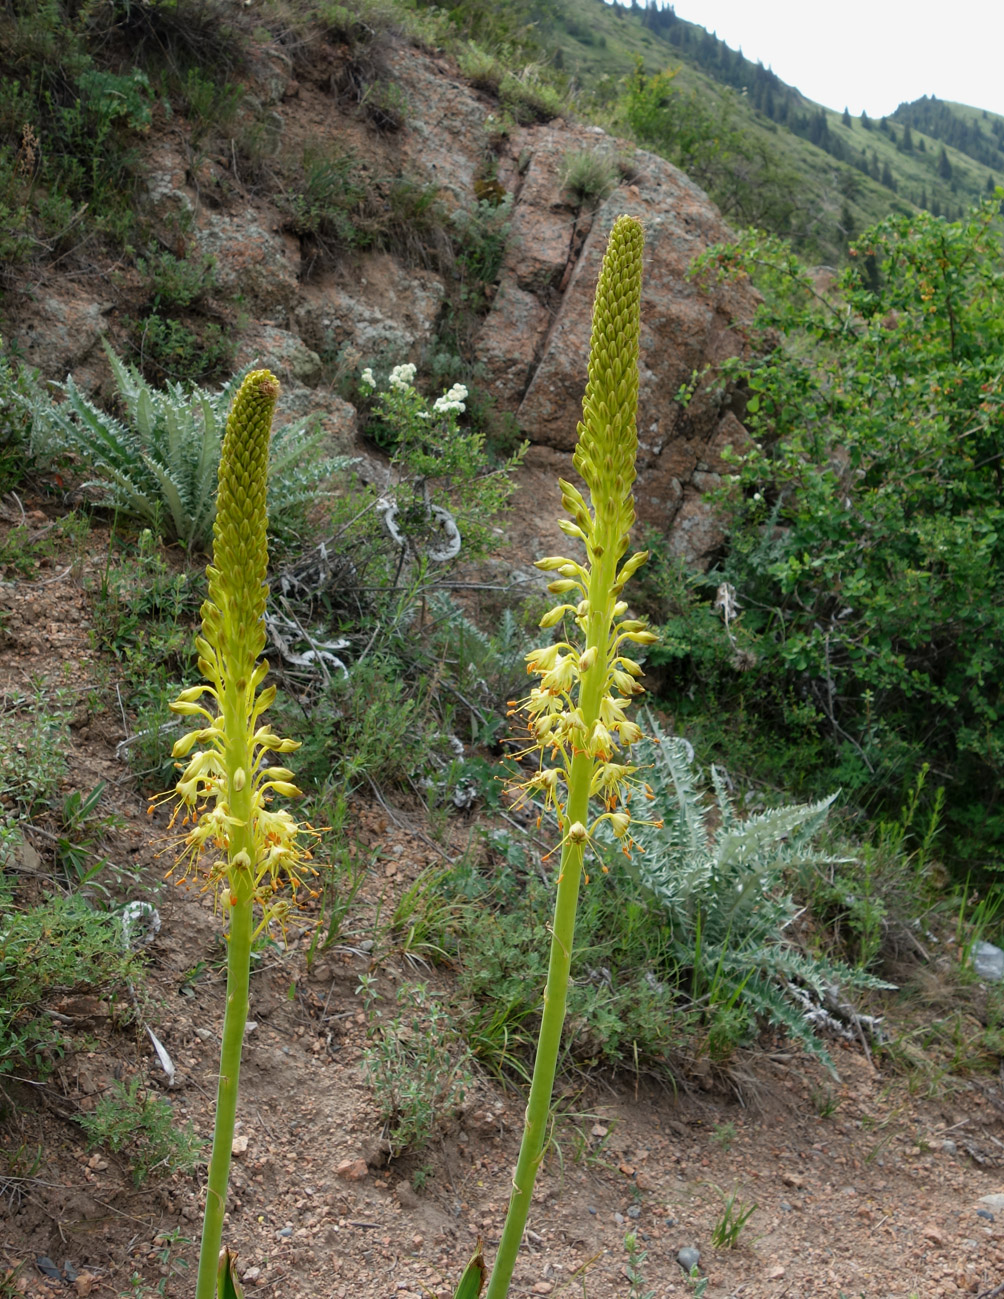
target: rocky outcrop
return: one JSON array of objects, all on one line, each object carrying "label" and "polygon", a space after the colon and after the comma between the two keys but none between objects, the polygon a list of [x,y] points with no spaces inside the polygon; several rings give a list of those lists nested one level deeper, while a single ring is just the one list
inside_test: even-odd
[{"label": "rocky outcrop", "polygon": [[[531,448],[511,524],[528,546],[555,544],[556,473],[568,473],[585,378],[592,298],[608,230],[621,211],[640,217],[647,233],[642,321],[638,517],[668,535],[673,551],[702,564],[722,539],[702,495],[718,481],[724,448],[741,446],[746,434],[730,408],[729,395],[708,384],[685,406],[675,396],[694,371],[737,353],[756,301],[748,286],[698,286],[687,277],[694,256],[730,233],[706,195],[669,163],[592,128],[562,122],[511,128],[505,137],[490,129],[497,104],[461,82],[449,61],[401,45],[386,52],[389,69],[408,109],[403,130],[378,136],[356,115],[339,111],[321,86],[293,83],[282,59],[264,60],[259,98],[275,119],[286,151],[308,139],[327,138],[378,160],[386,175],[405,175],[436,190],[448,210],[470,210],[489,164],[498,185],[514,195],[509,238],[500,278],[488,312],[471,343],[477,373],[502,409],[513,412]],[[331,392],[332,369],[345,375],[374,362],[421,361],[433,345],[447,289],[434,266],[407,266],[387,253],[354,255],[333,270],[308,277],[299,242],[284,232],[281,212],[263,197],[232,201],[239,177],[228,172],[226,158],[205,159],[196,173],[186,162],[175,131],[151,141],[146,177],[153,218],[186,225],[190,251],[215,258],[218,288],[240,298],[238,361],[271,363],[281,373],[289,413],[319,412],[338,451],[351,450],[355,412]],[[50,279],[35,294],[36,307],[17,324],[23,353],[50,378],[62,379],[69,369],[96,383],[103,363],[98,341],[115,315],[106,288]],[[590,151],[606,155],[623,180],[595,212],[575,205],[561,189],[568,155]],[[231,195],[231,201],[206,202],[208,192]]]}]

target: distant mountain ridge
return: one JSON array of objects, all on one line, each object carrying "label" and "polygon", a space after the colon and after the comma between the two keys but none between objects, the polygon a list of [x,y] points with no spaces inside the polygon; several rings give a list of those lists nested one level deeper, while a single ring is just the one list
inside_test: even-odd
[{"label": "distant mountain ridge", "polygon": [[769,150],[780,168],[799,176],[800,224],[778,230],[827,259],[845,257],[848,240],[887,215],[925,209],[953,220],[1004,181],[1004,118],[987,111],[925,97],[879,120],[835,111],[813,102],[762,63],[753,61],[702,26],[679,17],[671,5],[608,4],[601,0],[531,0],[535,33],[574,82],[607,97],[640,60],[648,74],[677,68],[676,85],[703,103],[725,103],[732,122],[746,134],[754,150]]}]

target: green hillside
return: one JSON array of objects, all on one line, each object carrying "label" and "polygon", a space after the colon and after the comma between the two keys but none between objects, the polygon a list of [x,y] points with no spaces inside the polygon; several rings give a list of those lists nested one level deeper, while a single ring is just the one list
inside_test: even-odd
[{"label": "green hillside", "polygon": [[[840,260],[850,238],[886,215],[924,209],[954,220],[1004,180],[1004,119],[982,110],[926,98],[900,107],[891,118],[853,117],[815,104],[760,63],[754,63],[702,27],[678,18],[672,8],[608,5],[602,0],[544,0],[528,8],[526,33],[569,80],[581,108],[617,130],[633,132],[624,103],[624,85],[640,63],[646,78],[672,71],[669,111],[680,129],[668,131],[661,148],[652,140],[639,140],[664,153],[702,184],[736,225],[755,223],[787,236],[809,253]],[[719,157],[695,161],[686,136],[703,124],[709,137],[719,141]],[[744,163],[756,166],[745,198],[735,193],[734,176]],[[764,205],[765,190],[773,194],[775,202]]]}]

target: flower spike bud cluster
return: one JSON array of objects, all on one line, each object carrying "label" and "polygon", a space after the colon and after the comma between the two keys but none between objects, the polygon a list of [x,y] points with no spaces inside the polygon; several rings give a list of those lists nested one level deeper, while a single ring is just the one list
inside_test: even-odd
[{"label": "flower spike bud cluster", "polygon": [[265,643],[267,544],[266,490],[269,440],[279,383],[267,369],[248,373],[239,390],[228,419],[221,457],[212,564],[208,567],[208,597],[202,607],[202,634],[195,639],[205,683],[183,690],[169,707],[178,714],[199,719],[196,726],[174,744],[173,757],[186,761],[175,790],[188,828],[180,861],[182,879],[197,868],[204,850],[220,854],[209,867],[206,887],[229,888],[229,903],[256,901],[264,914],[259,928],[288,915],[288,903],[273,899],[282,882],[290,881],[294,894],[305,876],[315,874],[301,842],[301,828],[288,812],[269,807],[273,795],[298,796],[290,769],[270,762],[269,755],[288,755],[300,745],[278,736],[260,719],[275,697],[275,686],[262,687],[269,665],[258,660]]},{"label": "flower spike bud cluster", "polygon": [[[564,533],[584,545],[585,563],[557,555],[537,561],[537,568],[554,575],[547,590],[564,599],[541,618],[541,627],[574,626],[571,637],[527,654],[527,672],[540,680],[518,707],[524,714],[531,742],[522,754],[540,752],[540,771],[520,787],[523,797],[540,796],[556,810],[564,842],[589,838],[600,822],[606,821],[627,852],[631,845],[629,799],[640,783],[627,752],[643,733],[627,715],[628,703],[644,690],[637,680],[642,670],[626,652],[628,644],[650,645],[656,638],[642,622],[626,617],[629,608],[621,596],[627,581],[647,559],[647,551],[626,556],[634,517],[633,488],[637,447],[636,418],[643,231],[638,220],[622,216],[613,227],[599,280],[593,316],[587,386],[573,463],[588,489],[589,501],[571,482],[560,480],[563,505],[569,516],[558,523]],[[602,813],[590,822],[588,807],[590,795],[602,801]]]}]

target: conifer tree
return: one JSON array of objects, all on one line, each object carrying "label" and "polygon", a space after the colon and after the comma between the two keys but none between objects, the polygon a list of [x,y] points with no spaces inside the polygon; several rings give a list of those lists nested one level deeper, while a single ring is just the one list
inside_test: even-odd
[{"label": "conifer tree", "polygon": [[842,117],[842,123],[845,127],[852,128],[852,120],[847,106],[845,106]]}]

